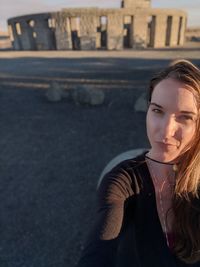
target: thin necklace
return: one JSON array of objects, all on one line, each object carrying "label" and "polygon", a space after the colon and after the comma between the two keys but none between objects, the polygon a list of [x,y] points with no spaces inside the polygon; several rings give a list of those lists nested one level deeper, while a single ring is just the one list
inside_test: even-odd
[{"label": "thin necklace", "polygon": [[168,165],[172,165],[174,167],[172,167],[174,172],[177,172],[178,170],[178,163],[175,163],[163,162],[153,159],[150,157],[146,155],[145,154],[145,158],[146,158],[157,163]]},{"label": "thin necklace", "polygon": [[[166,237],[167,246],[170,247],[169,239],[167,234],[168,230],[167,232],[167,226],[164,210],[163,206],[162,191],[164,187],[164,186],[166,183],[166,178],[164,181],[161,186],[162,187],[160,187],[157,179],[154,173],[153,169],[151,165],[148,161],[146,161],[149,168],[151,175],[152,173],[152,178],[153,178],[158,189],[159,199],[159,203],[161,210],[161,215],[163,223],[165,237]],[[172,189],[174,187],[174,183],[173,185],[169,183],[169,187]],[[167,176],[167,180],[169,181],[168,179],[170,174]]]}]

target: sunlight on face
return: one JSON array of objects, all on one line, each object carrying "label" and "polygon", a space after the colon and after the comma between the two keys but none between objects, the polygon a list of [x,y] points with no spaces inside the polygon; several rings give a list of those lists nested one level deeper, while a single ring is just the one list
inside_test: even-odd
[{"label": "sunlight on face", "polygon": [[146,119],[147,133],[151,147],[151,156],[155,159],[166,162],[173,161],[187,149],[191,142],[194,136],[196,127],[196,123],[198,112],[196,105],[194,96],[192,92],[188,90],[184,84],[175,80],[169,78],[163,80],[154,88]]}]

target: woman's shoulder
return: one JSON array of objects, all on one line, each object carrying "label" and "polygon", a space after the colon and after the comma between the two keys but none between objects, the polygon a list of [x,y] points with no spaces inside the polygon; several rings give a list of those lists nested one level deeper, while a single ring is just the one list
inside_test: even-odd
[{"label": "woman's shoulder", "polygon": [[130,159],[124,160],[113,167],[110,171],[105,174],[99,186],[99,191],[104,193],[104,194],[108,193],[112,195],[115,195],[122,198],[126,198],[134,194],[136,194],[140,192],[142,180],[141,182],[141,173],[145,167],[145,157],[143,152],[142,154],[136,157]]},{"label": "woman's shoulder", "polygon": [[117,170],[120,169],[124,169],[128,171],[133,171],[133,172],[139,168],[142,168],[144,166],[145,160],[145,154],[146,152],[143,153],[137,156],[132,158],[126,159],[120,162],[113,167],[111,171]]}]

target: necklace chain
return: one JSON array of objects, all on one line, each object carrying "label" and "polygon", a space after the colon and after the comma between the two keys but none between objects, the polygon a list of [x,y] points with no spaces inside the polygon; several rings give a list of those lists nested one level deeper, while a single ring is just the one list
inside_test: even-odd
[{"label": "necklace chain", "polygon": [[[151,162],[146,161],[153,179],[154,180],[156,185],[158,189],[159,200],[159,204],[161,209],[161,215],[163,223],[164,231],[164,232],[166,239],[168,247],[170,246],[168,237],[167,232],[167,225],[164,211],[163,204],[162,192],[164,187],[166,183],[166,178],[163,182],[161,186],[159,185],[156,175],[155,175],[152,167],[150,163]],[[174,185],[169,183],[169,184],[170,189],[173,189]],[[166,177],[168,181],[169,182],[169,178],[170,174],[169,173],[167,177]]]},{"label": "necklace chain", "polygon": [[180,163],[176,163],[164,162],[153,159],[151,157],[147,156],[147,155],[146,153],[145,157],[150,160],[155,162],[158,163],[165,165],[172,165],[174,173],[175,172],[179,171],[178,170],[178,164]]}]

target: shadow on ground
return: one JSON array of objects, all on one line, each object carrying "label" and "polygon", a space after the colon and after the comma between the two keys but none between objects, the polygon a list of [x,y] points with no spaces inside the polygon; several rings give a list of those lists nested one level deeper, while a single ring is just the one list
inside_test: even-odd
[{"label": "shadow on ground", "polygon": [[[67,59],[19,58],[0,61],[0,120],[1,124],[0,139],[0,171],[1,175],[0,192],[0,212],[1,216],[0,225],[0,267],[72,267],[78,259],[88,231],[93,222],[94,214],[96,185],[101,172],[105,166],[113,157],[126,150],[148,146],[145,131],[145,113],[134,111],[134,103],[141,94],[146,91],[147,81],[151,76],[153,72],[168,64],[169,60],[119,59],[102,58],[86,59]],[[53,80],[57,81],[70,87],[81,83],[100,88],[105,91],[106,99],[104,105],[97,107],[77,106],[72,102],[65,99],[58,103],[49,103],[45,97],[45,90]],[[200,61],[193,61],[199,65]]]}]

